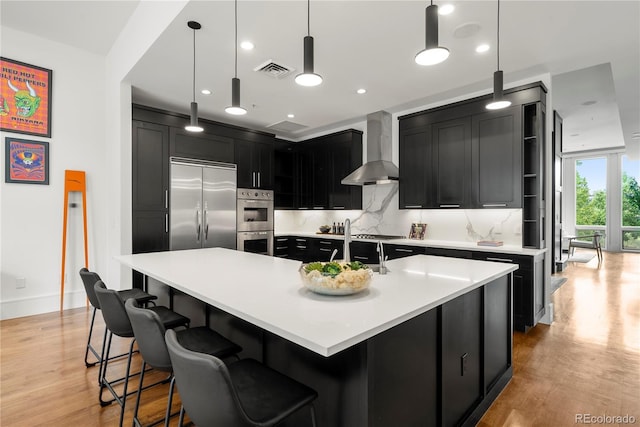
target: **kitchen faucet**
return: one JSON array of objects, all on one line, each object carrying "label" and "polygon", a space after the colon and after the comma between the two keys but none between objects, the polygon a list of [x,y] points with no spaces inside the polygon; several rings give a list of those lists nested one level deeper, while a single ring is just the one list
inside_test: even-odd
[{"label": "kitchen faucet", "polygon": [[350,220],[351,219],[347,218],[344,223],[344,241],[343,258],[346,263],[350,262],[350,254],[351,232],[351,227]]}]

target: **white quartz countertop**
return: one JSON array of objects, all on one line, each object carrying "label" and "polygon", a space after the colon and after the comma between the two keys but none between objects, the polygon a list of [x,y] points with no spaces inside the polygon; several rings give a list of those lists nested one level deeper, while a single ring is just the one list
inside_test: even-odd
[{"label": "white quartz countertop", "polygon": [[211,248],[116,256],[117,260],[133,269],[321,355],[330,356],[500,277],[517,269],[517,265],[503,263],[418,255],[388,262],[389,273],[384,275],[375,274],[369,289],[357,294],[346,296],[326,296],[313,293],[304,288],[298,271],[301,262],[221,248]]},{"label": "white quartz countertop", "polygon": [[[538,257],[545,253],[549,249],[537,249],[523,248],[520,246],[511,245],[495,246],[480,246],[473,242],[450,241],[426,239],[420,240],[404,238],[405,239],[386,239],[381,241],[386,244],[403,245],[464,250],[468,250],[499,253]],[[274,237],[291,236],[308,237],[312,238],[333,239],[343,240],[345,236],[341,235],[325,234],[306,232],[277,232]],[[353,238],[352,241],[377,242],[375,239],[359,239]]]}]

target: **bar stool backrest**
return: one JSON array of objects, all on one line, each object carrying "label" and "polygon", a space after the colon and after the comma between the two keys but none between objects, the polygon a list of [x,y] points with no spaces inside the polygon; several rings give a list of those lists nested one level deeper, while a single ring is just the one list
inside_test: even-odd
[{"label": "bar stool backrest", "polygon": [[171,370],[171,362],[164,337],[165,329],[157,313],[145,308],[140,308],[137,302],[132,297],[125,302],[125,308],[131,323],[138,346],[140,352],[145,362],[156,369],[167,370]]},{"label": "bar stool backrest", "polygon": [[99,280],[94,286],[95,293],[98,299],[104,319],[107,328],[114,334],[121,337],[134,337],[133,330],[122,300],[115,290],[108,289],[102,280]]},{"label": "bar stool backrest", "polygon": [[241,406],[226,366],[220,359],[213,356],[188,350],[179,344],[175,331],[167,329],[165,338],[180,396],[185,409],[191,420],[198,426],[211,426],[215,425],[228,426],[253,426]]},{"label": "bar stool backrest", "polygon": [[96,273],[89,270],[83,267],[79,272],[81,279],[82,279],[86,294],[92,306],[100,310],[100,304],[97,297],[95,293],[94,286],[97,282],[101,280],[100,276]]}]

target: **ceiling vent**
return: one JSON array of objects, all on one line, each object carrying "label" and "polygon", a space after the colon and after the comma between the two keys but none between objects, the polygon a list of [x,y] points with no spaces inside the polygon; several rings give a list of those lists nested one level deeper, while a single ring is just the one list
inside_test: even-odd
[{"label": "ceiling vent", "polygon": [[279,79],[281,79],[294,72],[295,70],[294,68],[274,62],[273,60],[269,60],[253,69],[254,71],[260,73]]},{"label": "ceiling vent", "polygon": [[299,131],[308,127],[308,126],[300,124],[285,120],[285,121],[278,122],[268,126],[267,128],[274,131],[285,132],[291,133]]}]

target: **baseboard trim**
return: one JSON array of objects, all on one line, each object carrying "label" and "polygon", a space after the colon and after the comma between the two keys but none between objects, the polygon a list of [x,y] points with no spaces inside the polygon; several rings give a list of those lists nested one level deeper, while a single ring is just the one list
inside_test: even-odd
[{"label": "baseboard trim", "polygon": [[[47,313],[54,312],[59,310],[60,300],[59,294],[49,294],[45,295],[32,296],[18,299],[8,300],[0,302],[0,319],[2,320],[28,316]],[[64,309],[86,307],[86,295],[83,289],[65,293]]]}]

